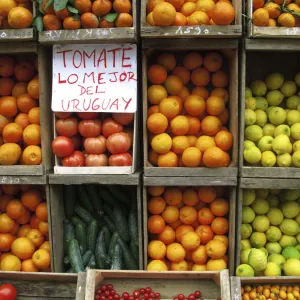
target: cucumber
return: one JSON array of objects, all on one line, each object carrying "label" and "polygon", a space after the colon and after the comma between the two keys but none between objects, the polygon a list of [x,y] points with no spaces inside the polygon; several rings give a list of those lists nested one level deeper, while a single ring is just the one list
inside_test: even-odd
[{"label": "cucumber", "polygon": [[64,239],[64,251],[67,256],[68,250],[68,244],[70,240],[75,239],[75,231],[74,227],[70,221],[69,220],[65,220],[63,221]]},{"label": "cucumber", "polygon": [[96,256],[92,255],[87,265],[85,270],[90,269],[95,269],[96,267],[96,262],[95,257]]},{"label": "cucumber", "polygon": [[111,207],[106,203],[104,203],[104,210],[105,214],[111,217],[113,217],[113,211]]},{"label": "cucumber", "polygon": [[120,204],[120,203],[117,198],[114,197],[106,187],[102,186],[100,189],[100,193],[102,198],[104,201],[105,202],[111,206],[119,206]]},{"label": "cucumber", "polygon": [[82,272],[84,269],[82,258],[80,252],[78,240],[74,239],[70,241],[68,247],[68,254],[72,268],[75,272],[75,273]]},{"label": "cucumber", "polygon": [[83,223],[83,221],[80,217],[76,216],[72,216],[71,221],[74,226],[76,226],[76,224],[81,223]]},{"label": "cucumber", "polygon": [[119,234],[116,232],[114,232],[111,238],[110,244],[109,245],[108,256],[111,260],[112,259],[115,247],[115,245],[116,245],[119,238]]},{"label": "cucumber", "polygon": [[121,270],[122,268],[122,249],[119,243],[116,243],[112,259],[111,270]]},{"label": "cucumber", "polygon": [[82,257],[82,259],[84,267],[86,267],[88,265],[89,261],[93,254],[93,252],[89,250],[87,250]]},{"label": "cucumber", "polygon": [[104,216],[103,219],[106,226],[109,230],[112,233],[116,231],[117,231],[117,229],[113,222],[109,216]]},{"label": "cucumber", "polygon": [[107,247],[107,249],[110,243],[111,238],[111,234],[107,227],[104,226],[102,229],[104,232],[105,243]]},{"label": "cucumber", "polygon": [[83,223],[78,223],[75,228],[75,233],[76,239],[81,247],[82,247],[82,249],[81,253],[85,253],[87,249],[87,234],[86,225]]},{"label": "cucumber", "polygon": [[133,255],[137,263],[139,262],[139,246],[137,246],[133,240],[131,240],[129,245],[130,247],[131,252]]},{"label": "cucumber", "polygon": [[79,201],[80,203],[88,212],[93,213],[94,209],[94,208],[85,189],[83,185],[78,185],[77,188],[78,193],[79,197]]},{"label": "cucumber", "polygon": [[123,257],[123,261],[125,265],[127,270],[137,270],[139,269],[136,260],[130,250],[128,246],[124,241],[122,238],[119,238],[118,242],[120,245],[122,249]]},{"label": "cucumber", "polygon": [[107,186],[106,186],[111,194],[117,199],[122,202],[128,206],[130,202],[130,198],[128,198],[126,193],[124,192],[120,186],[116,185],[109,185]]},{"label": "cucumber", "polygon": [[88,224],[94,220],[95,220],[94,218],[89,211],[88,211],[84,208],[80,206],[76,205],[74,209],[76,214],[86,223],[88,223]]},{"label": "cucumber", "polygon": [[131,209],[129,212],[128,221],[128,226],[129,230],[130,240],[133,241],[136,246],[140,245],[139,244],[138,229],[137,211],[135,209]]},{"label": "cucumber", "polygon": [[74,213],[74,208],[76,201],[76,192],[73,186],[69,185],[65,185],[63,189],[63,196],[64,208],[65,216],[70,220]]},{"label": "cucumber", "polygon": [[99,269],[104,269],[105,267],[105,263],[107,256],[107,252],[105,242],[105,232],[102,230],[101,230],[97,237],[95,253],[96,264]]},{"label": "cucumber", "polygon": [[103,201],[95,186],[93,185],[87,185],[85,189],[93,205],[94,209],[98,216],[102,217],[104,215],[103,202]]},{"label": "cucumber", "polygon": [[94,220],[88,225],[87,236],[87,249],[92,251],[93,253],[95,250],[97,237],[97,233],[98,225],[96,220]]},{"label": "cucumber", "polygon": [[64,264],[67,268],[70,264],[70,261],[68,256],[65,256],[64,259]]},{"label": "cucumber", "polygon": [[128,226],[128,222],[125,215],[124,216],[124,211],[119,208],[120,207],[115,206],[114,207],[113,211],[114,215],[115,224],[119,225],[115,227],[117,227],[117,231],[122,239],[127,242],[130,241],[129,230]]}]

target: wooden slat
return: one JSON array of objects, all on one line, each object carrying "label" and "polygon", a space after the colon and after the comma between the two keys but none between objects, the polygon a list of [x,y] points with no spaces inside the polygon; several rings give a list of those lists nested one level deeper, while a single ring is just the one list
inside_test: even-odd
[{"label": "wooden slat", "polygon": [[290,167],[286,168],[280,167],[247,167],[243,166],[240,170],[240,173],[241,177],[248,177],[263,178],[267,177],[274,178],[300,178],[300,168]]},{"label": "wooden slat", "polygon": [[239,183],[239,187],[242,188],[260,188],[265,189],[263,188],[276,189],[298,189],[300,188],[300,184],[299,179],[295,179],[289,178],[290,179],[283,178],[277,179],[279,178],[240,178]]},{"label": "wooden slat", "polygon": [[47,178],[45,175],[39,176],[22,176],[17,175],[15,176],[0,176],[0,184],[35,184],[42,185],[47,183]]},{"label": "wooden slat", "polygon": [[2,43],[0,49],[0,54],[14,54],[33,53],[37,53],[37,44],[33,43]]},{"label": "wooden slat", "polygon": [[[33,166],[14,165],[12,166],[0,166],[0,175],[14,176],[15,175],[27,176],[29,175],[40,176],[44,174],[44,167],[43,165]],[[43,148],[42,151],[44,150]]]},{"label": "wooden slat", "polygon": [[80,272],[82,273],[78,273],[77,287],[76,296],[76,300],[84,300],[85,298],[86,279],[86,273],[84,272]]},{"label": "wooden slat", "polygon": [[0,43],[13,42],[18,42],[33,41],[35,38],[34,30],[33,28],[30,28],[26,29],[12,29],[0,30]]},{"label": "wooden slat", "polygon": [[274,51],[275,48],[277,52],[278,51],[288,52],[293,51],[299,51],[300,49],[300,40],[286,39],[283,44],[282,39],[245,39],[245,49],[248,51],[254,50],[265,51]]},{"label": "wooden slat", "polygon": [[235,253],[235,269],[239,264],[240,266],[240,257],[241,247],[240,243],[241,239],[241,234],[242,214],[242,205],[243,193],[242,189],[237,189],[236,209],[236,220],[235,218],[236,226],[236,234],[235,238],[236,242]]}]

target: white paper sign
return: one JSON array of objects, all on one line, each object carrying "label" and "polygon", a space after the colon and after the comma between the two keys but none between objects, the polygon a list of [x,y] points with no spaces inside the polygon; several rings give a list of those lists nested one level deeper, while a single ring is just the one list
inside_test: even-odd
[{"label": "white paper sign", "polygon": [[56,112],[127,112],[135,112],[137,105],[137,52],[136,45],[130,44],[123,44],[121,45],[54,45],[53,51],[52,111]]}]

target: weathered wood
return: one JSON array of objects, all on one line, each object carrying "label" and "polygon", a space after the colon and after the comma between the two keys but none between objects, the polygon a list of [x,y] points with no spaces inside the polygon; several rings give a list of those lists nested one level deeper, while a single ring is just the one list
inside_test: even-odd
[{"label": "weathered wood", "polygon": [[241,234],[242,214],[242,209],[243,205],[242,204],[243,194],[243,190],[241,189],[237,189],[236,209],[236,234],[235,238],[236,242],[235,253],[235,269],[239,264],[240,266],[240,261],[241,243],[240,245],[241,238]]},{"label": "weathered wood", "polygon": [[0,49],[0,54],[15,54],[32,53],[36,53],[37,51],[37,44],[33,43],[2,43]]},{"label": "weathered wood", "polygon": [[274,178],[300,178],[300,168],[290,167],[286,168],[282,167],[247,167],[243,166],[240,171],[241,178],[242,177],[246,177],[263,178],[267,177]]},{"label": "weathered wood", "polygon": [[4,166],[0,166],[0,175],[6,176],[4,175],[11,176],[17,175],[20,176],[27,176],[29,175],[40,176],[44,174],[44,167],[43,165],[33,166],[26,166],[20,165],[6,166],[2,165]]},{"label": "weathered wood", "polygon": [[277,179],[279,178],[240,178],[239,181],[239,187],[242,188],[267,188],[265,187],[272,189],[299,189],[300,187],[300,183],[299,179],[294,179],[288,178],[290,179],[283,178]]},{"label": "weathered wood", "polygon": [[77,287],[76,296],[76,300],[84,300],[85,298],[86,279],[86,273],[84,272],[80,272],[82,273],[78,273]]},{"label": "weathered wood", "polygon": [[[290,51],[299,51],[300,49],[300,40],[287,39],[282,42],[282,39],[277,39],[273,38],[275,39],[245,39],[245,47],[246,51],[256,50],[263,51],[274,51],[275,48],[276,50],[277,51],[281,51],[285,52]],[[269,29],[270,31],[270,27],[268,27]]]},{"label": "weathered wood", "polygon": [[43,185],[47,183],[47,178],[45,175],[39,176],[22,176],[17,175],[15,176],[0,176],[0,184],[32,184]]},{"label": "weathered wood", "polygon": [[35,38],[34,30],[33,28],[30,28],[26,29],[10,29],[0,30],[0,43],[14,42],[18,42],[33,41]]}]

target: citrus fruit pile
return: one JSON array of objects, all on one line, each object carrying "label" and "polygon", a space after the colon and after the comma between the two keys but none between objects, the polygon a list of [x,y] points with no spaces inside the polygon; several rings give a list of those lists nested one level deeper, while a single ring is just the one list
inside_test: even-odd
[{"label": "citrus fruit pile", "polygon": [[236,270],[236,275],[244,277],[261,276],[300,276],[300,204],[298,203],[300,196],[300,190],[289,190],[243,189],[243,202],[241,232],[241,242],[240,264]]},{"label": "citrus fruit pile", "polygon": [[148,187],[148,201],[147,205],[149,216],[147,221],[149,234],[148,253],[150,261],[147,267],[147,271],[185,271],[189,270],[196,271],[209,271],[227,269],[228,259],[226,254],[228,247],[228,230],[229,224],[227,216],[229,209],[229,204],[226,198],[226,189],[219,187],[188,187],[184,188],[172,187],[156,187]]},{"label": "citrus fruit pile", "polygon": [[290,0],[276,0],[272,1],[258,0],[253,0],[253,6],[252,23],[257,26],[280,27],[300,27],[300,7],[298,1]]},{"label": "citrus fruit pile", "polygon": [[279,73],[272,73],[266,77],[265,81],[260,80],[256,80],[251,83],[250,88],[246,88],[245,110],[244,159],[249,165],[268,167],[278,166],[279,167],[300,167],[300,98],[299,94],[300,88],[300,73],[296,74],[293,80],[285,79],[283,75]]},{"label": "citrus fruit pile", "polygon": [[45,191],[43,186],[15,185],[1,185],[0,188],[0,268],[1,271],[14,271],[35,272],[42,271],[49,272],[50,264],[50,247],[48,231],[48,215],[47,204],[45,198]]},{"label": "citrus fruit pile", "polygon": [[18,164],[25,165],[40,165],[42,160],[41,143],[40,116],[39,99],[39,84],[37,60],[32,59],[16,58],[12,56],[0,56],[0,148],[0,165],[14,165]]},{"label": "citrus fruit pile", "polygon": [[41,22],[35,24],[39,31],[46,30],[58,30],[63,29],[70,30],[74,30],[82,28],[101,28],[124,27],[130,27],[133,25],[132,8],[131,0],[85,0],[63,1],[58,5],[55,6],[51,0],[39,0],[39,11],[44,14],[38,18],[40,18]]},{"label": "citrus fruit pile", "polygon": [[187,26],[210,25],[230,25],[234,21],[235,15],[235,10],[232,4],[229,0],[148,0],[147,5],[147,16],[146,20],[149,25],[156,26]]},{"label": "citrus fruit pile", "polygon": [[72,167],[91,166],[132,166],[132,161],[133,125],[134,113],[117,113],[107,114],[109,113],[100,114],[96,112],[73,113],[71,112],[55,112],[57,119],[55,125],[57,136],[52,143],[52,151],[61,161],[62,166]]},{"label": "citrus fruit pile", "polygon": [[149,149],[149,160],[154,166],[163,167],[195,167],[204,166],[213,168],[218,167],[227,167],[230,162],[230,151],[233,141],[231,133],[227,129],[229,114],[227,107],[229,99],[227,88],[229,83],[228,75],[223,67],[224,57],[218,52],[201,53],[197,52],[192,52],[184,54],[183,61],[173,53],[162,53],[157,56],[155,62],[148,67],[147,78],[149,83],[147,95],[149,105],[147,123],[149,142],[152,149]]},{"label": "citrus fruit pile", "polygon": [[31,0],[2,0],[0,3],[0,29],[21,29],[30,28],[32,25],[33,17],[32,12],[33,8],[33,4]]}]

